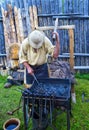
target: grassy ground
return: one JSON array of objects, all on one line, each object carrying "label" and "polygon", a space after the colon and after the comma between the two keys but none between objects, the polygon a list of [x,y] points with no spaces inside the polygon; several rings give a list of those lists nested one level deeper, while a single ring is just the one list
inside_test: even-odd
[{"label": "grassy ground", "polygon": [[[73,118],[72,116],[70,120],[71,126],[71,130],[89,130],[89,101],[88,103],[89,95],[89,75],[76,75],[77,83],[75,86],[76,92],[77,103],[76,104],[72,104],[72,110]],[[10,88],[6,89],[4,88],[4,84],[6,81],[6,77],[1,77],[0,75],[0,130],[4,129],[3,128],[3,124],[4,122],[12,117],[15,117],[20,119],[21,123],[20,130],[24,130],[23,116],[23,112],[21,108],[18,112],[13,113],[15,114],[13,115],[8,115],[7,113],[8,111],[12,111],[14,109],[18,107],[19,102],[21,95],[21,93],[17,91],[16,92],[17,86],[14,86]],[[59,118],[55,118],[57,119],[53,122],[55,124],[58,129],[59,130],[66,130],[66,114],[65,112],[61,115],[57,117]],[[87,102],[82,102],[82,95],[83,91],[85,94],[85,100],[87,100]],[[48,130],[52,130],[49,126],[47,129]],[[27,129],[30,130],[30,129],[31,128]]]}]

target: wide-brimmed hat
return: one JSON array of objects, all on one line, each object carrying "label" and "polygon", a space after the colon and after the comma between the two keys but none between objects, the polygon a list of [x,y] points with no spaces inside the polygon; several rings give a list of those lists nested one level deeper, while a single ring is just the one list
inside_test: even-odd
[{"label": "wide-brimmed hat", "polygon": [[30,33],[28,37],[29,43],[33,48],[37,49],[41,47],[44,42],[44,40],[45,34],[44,36],[43,32],[36,30],[34,30],[34,31]]}]

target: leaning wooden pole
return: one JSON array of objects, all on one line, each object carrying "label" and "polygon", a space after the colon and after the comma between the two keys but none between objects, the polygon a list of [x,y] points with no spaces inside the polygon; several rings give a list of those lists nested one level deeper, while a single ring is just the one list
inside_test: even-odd
[{"label": "leaning wooden pole", "polygon": [[[64,25],[62,26],[57,26],[57,29],[65,29],[63,30],[68,29],[74,29],[75,27],[75,25]],[[40,26],[42,27],[37,27],[37,29],[46,31],[47,30],[54,30],[54,26]]]},{"label": "leaning wooden pole", "polygon": [[10,31],[11,39],[11,43],[16,43],[16,35],[14,22],[13,14],[12,10],[12,6],[10,4],[6,5],[8,6],[8,10],[10,22],[10,29],[11,33]]},{"label": "leaning wooden pole", "polygon": [[34,22],[33,9],[33,7],[31,5],[29,8],[30,20],[31,31],[33,31],[35,29]]},{"label": "leaning wooden pole", "polygon": [[22,20],[21,14],[21,10],[19,8],[18,11],[18,16],[19,28],[19,32],[20,42],[21,44],[24,39],[24,33]]},{"label": "leaning wooden pole", "polygon": [[[7,60],[8,62],[9,56],[8,54],[10,53],[8,52],[10,43],[9,35],[7,27],[8,22],[7,21],[7,20],[8,18],[7,19],[8,14],[7,10],[6,12],[3,8],[1,8],[3,20],[4,33],[5,43],[6,52]],[[6,21],[7,23],[6,25]]]},{"label": "leaning wooden pole", "polygon": [[38,20],[37,13],[37,9],[35,5],[33,5],[33,11],[34,21],[34,25],[36,29],[38,26]]},{"label": "leaning wooden pole", "polygon": [[15,23],[16,29],[17,39],[17,43],[20,43],[20,32],[19,27],[18,14],[18,10],[16,6],[14,7],[14,11]]}]

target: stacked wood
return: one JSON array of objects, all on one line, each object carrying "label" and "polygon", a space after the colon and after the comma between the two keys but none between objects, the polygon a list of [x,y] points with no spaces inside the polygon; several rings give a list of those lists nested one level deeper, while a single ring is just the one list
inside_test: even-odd
[{"label": "stacked wood", "polygon": [[[19,7],[18,9],[15,5],[14,10],[12,10],[12,6],[9,4],[7,5],[8,9],[7,7],[8,10],[7,11],[2,8],[3,23],[4,29],[5,43],[7,52],[6,50],[7,56],[8,54],[8,49],[11,44],[16,43],[20,43],[18,44],[22,43],[23,39],[24,41],[24,31],[23,22],[23,18],[21,13],[22,13]],[[30,15],[28,16],[28,13],[25,14],[26,16],[24,17],[27,17],[26,20],[28,29],[29,27],[28,26],[30,26],[31,26],[31,28],[32,29],[28,32],[30,32],[36,28],[38,28],[38,23],[37,10],[36,6],[32,5],[34,6],[30,6],[29,9],[29,13]],[[28,18],[29,18],[30,17],[29,23],[28,24]],[[26,6],[25,8],[26,12],[28,12],[28,10],[26,10]]]},{"label": "stacked wood", "polygon": [[21,10],[19,9],[16,8],[18,7],[14,7],[14,10],[12,10],[12,6],[9,4],[8,3],[7,8],[8,6],[7,11],[2,8],[3,24],[4,28],[5,44],[6,48],[7,60],[7,67],[11,68],[15,69],[13,68],[18,68],[19,66],[19,52],[20,46],[19,46],[22,42],[24,39],[23,23],[22,22]]},{"label": "stacked wood", "polygon": [[9,59],[9,47],[12,43],[16,42],[16,37],[15,28],[13,16],[12,9],[11,5],[8,5],[8,11],[7,11],[2,8],[3,24],[4,30],[5,43],[7,58],[8,61]]},{"label": "stacked wood", "polygon": [[22,43],[22,42],[24,39],[23,23],[22,21],[21,10],[19,9],[16,8],[18,7],[14,7],[14,11],[13,13],[12,6],[9,4],[7,5],[8,9],[7,11],[2,8],[3,23],[4,28],[4,32],[5,40],[6,50],[9,50],[7,49],[11,44],[16,43]]}]

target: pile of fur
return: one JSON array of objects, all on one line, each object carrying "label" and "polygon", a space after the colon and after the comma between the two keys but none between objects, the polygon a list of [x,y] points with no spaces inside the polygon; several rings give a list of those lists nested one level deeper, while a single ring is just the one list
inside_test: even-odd
[{"label": "pile of fur", "polygon": [[67,79],[70,79],[71,83],[75,84],[76,82],[74,72],[72,72],[70,68],[70,64],[66,61],[60,61],[56,59],[57,60],[52,61],[49,65],[50,71],[50,77],[53,78]]}]

